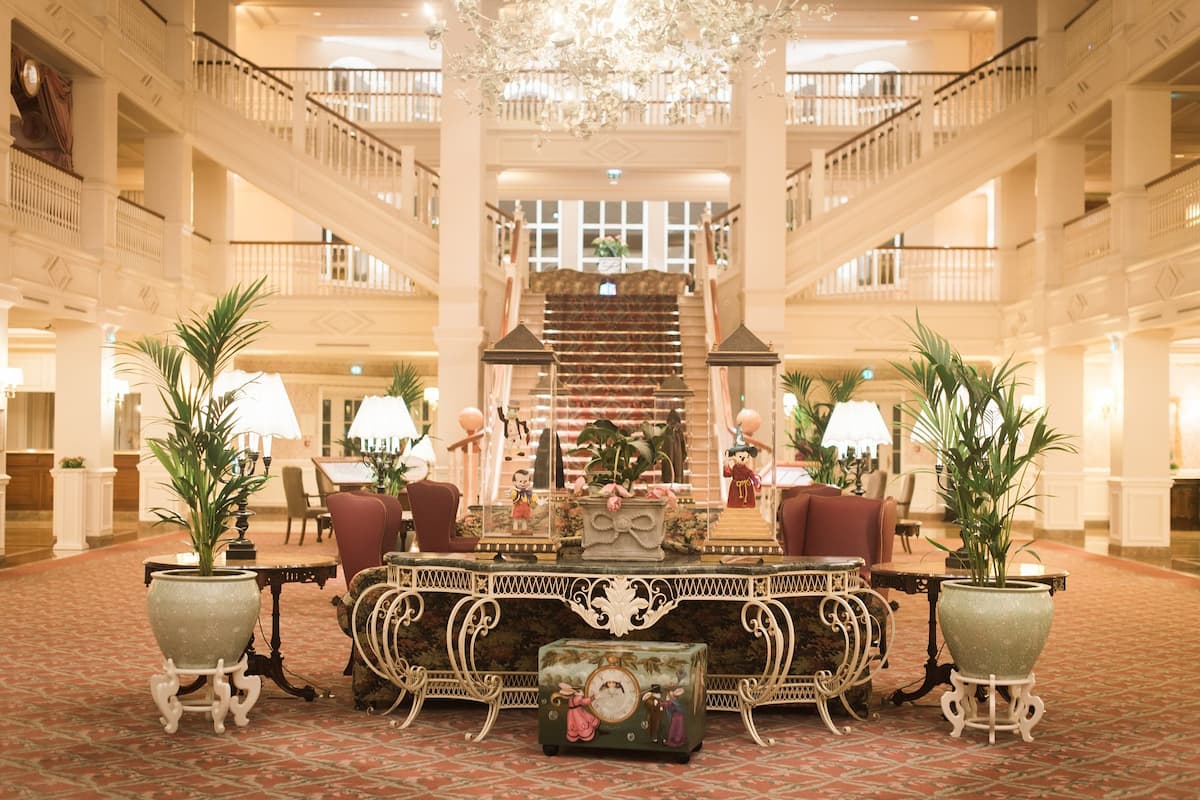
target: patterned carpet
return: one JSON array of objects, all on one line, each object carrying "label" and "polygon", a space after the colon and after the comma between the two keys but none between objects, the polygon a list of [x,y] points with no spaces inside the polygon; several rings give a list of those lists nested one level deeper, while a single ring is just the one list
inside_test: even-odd
[{"label": "patterned carpet", "polygon": [[[324,586],[290,585],[283,589],[283,652],[295,683],[311,683],[330,693],[310,704],[290,697],[268,682],[246,728],[229,727],[221,736],[199,715],[186,715],[174,736],[163,732],[146,683],[160,663],[145,617],[141,559],[178,549],[179,536],[161,536],[65,559],[0,570],[0,798],[521,798],[991,798],[1194,798],[1200,795],[1200,647],[1195,629],[1200,615],[1200,579],[1049,543],[1038,545],[1044,561],[1071,570],[1067,592],[1057,595],[1054,628],[1038,668],[1039,692],[1048,707],[1031,744],[1003,732],[991,747],[982,731],[951,739],[934,692],[916,704],[899,708],[877,701],[873,719],[851,723],[848,735],[833,737],[814,714],[781,710],[758,714],[759,730],[779,740],[772,748],[754,746],[735,714],[711,714],[703,750],[686,766],[654,758],[577,751],[550,759],[540,752],[533,711],[505,711],[485,742],[470,745],[462,735],[483,723],[481,706],[433,702],[409,731],[393,729],[387,720],[353,711],[344,666],[347,642],[337,628],[330,598],[344,589],[340,579]],[[900,601],[893,664],[876,683],[876,698],[918,680],[924,656],[927,607],[922,597],[892,596]],[[281,535],[262,526],[250,532],[263,550],[281,548]],[[309,540],[304,550],[335,550]],[[269,598],[265,597],[263,623],[269,626]],[[926,544],[913,557],[932,556]]]}]

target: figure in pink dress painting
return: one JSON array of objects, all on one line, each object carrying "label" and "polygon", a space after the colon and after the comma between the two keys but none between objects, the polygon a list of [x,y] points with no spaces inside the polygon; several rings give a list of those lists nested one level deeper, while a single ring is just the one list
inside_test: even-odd
[{"label": "figure in pink dress painting", "polygon": [[668,691],[663,704],[665,713],[667,717],[667,733],[664,743],[670,747],[680,747],[687,741],[685,713],[681,697],[684,691],[683,687],[677,687]]},{"label": "figure in pink dress painting", "polygon": [[727,458],[722,474],[731,479],[727,500],[727,508],[754,508],[756,504],[756,495],[761,485],[761,480],[755,470],[753,459],[758,455],[758,450],[755,446],[746,444],[739,426],[734,445],[726,451]]},{"label": "figure in pink dress painting", "polygon": [[550,701],[556,704],[563,699],[567,700],[566,731],[566,738],[568,742],[590,741],[594,738],[601,720],[594,714],[590,708],[593,698],[584,695],[582,691],[573,687],[566,683],[559,683],[559,690],[553,694]]}]

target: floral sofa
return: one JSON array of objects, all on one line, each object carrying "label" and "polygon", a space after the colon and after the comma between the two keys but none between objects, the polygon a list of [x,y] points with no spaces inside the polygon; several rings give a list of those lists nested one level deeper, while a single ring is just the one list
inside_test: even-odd
[{"label": "floral sofa", "polygon": [[[537,673],[538,647],[561,638],[609,638],[605,632],[593,629],[558,600],[504,600],[499,625],[478,641],[475,651],[477,667],[482,671]],[[650,629],[629,633],[626,640],[704,642],[709,645],[709,674],[761,674],[766,656],[764,643],[743,629],[739,602],[689,602],[672,611]],[[791,668],[793,675],[809,675],[836,668],[846,646],[841,633],[821,621],[817,612],[819,597],[803,597],[784,599],[795,628],[796,649]],[[410,662],[434,670],[449,670],[445,636],[447,618],[457,595],[427,593],[421,620],[400,630],[395,644]],[[398,694],[396,687],[372,671],[355,651],[352,669],[352,685],[356,708],[383,710],[391,706]],[[360,608],[357,619],[351,620],[355,602],[368,588],[386,580],[386,567],[366,568],[353,579],[345,596],[334,599],[340,628],[350,637],[353,624],[359,626],[360,637],[364,632],[369,611]],[[688,552],[697,550],[706,526],[701,513],[682,506],[668,517],[666,549]],[[858,710],[865,709],[870,696],[869,680],[846,693],[846,700]],[[566,527],[564,546],[574,531]],[[464,532],[470,532],[472,521],[467,518]]]}]

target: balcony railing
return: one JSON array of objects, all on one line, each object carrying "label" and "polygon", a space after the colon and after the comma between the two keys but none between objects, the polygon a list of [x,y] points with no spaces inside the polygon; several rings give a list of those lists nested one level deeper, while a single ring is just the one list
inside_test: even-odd
[{"label": "balcony railing", "polygon": [[1112,0],[1095,0],[1064,26],[1065,65],[1069,70],[1080,63],[1096,48],[1110,38],[1113,28],[1113,9]]},{"label": "balcony railing", "polygon": [[1148,225],[1149,248],[1157,251],[1175,246],[1182,239],[1191,239],[1200,234],[1200,161],[1196,161],[1154,180],[1146,185],[1149,214]]},{"label": "balcony railing", "polygon": [[785,94],[787,103],[786,120],[789,125],[848,127],[860,129],[876,125],[962,74],[958,72],[789,72],[786,77]]},{"label": "balcony railing", "polygon": [[196,91],[262,127],[281,140],[290,143],[315,162],[385,203],[411,216],[414,221],[435,229],[438,224],[438,176],[428,167],[412,158],[410,154],[396,148],[311,98],[295,92],[290,84],[265,71],[203,34],[193,36]]},{"label": "balcony railing", "polygon": [[154,9],[142,0],[120,0],[118,8],[118,26],[122,41],[136,54],[161,70],[165,68],[166,32],[166,20]]},{"label": "balcony railing", "polygon": [[1068,285],[1091,276],[1086,272],[1086,265],[1103,258],[1113,252],[1112,243],[1112,208],[1106,204],[1063,224],[1062,266],[1063,272],[1063,282]]},{"label": "balcony railing", "polygon": [[938,88],[934,94],[932,109],[919,102],[828,152],[814,174],[814,164],[809,164],[788,175],[786,180],[788,229],[803,227],[816,215],[846,203],[912,164],[926,152],[948,144],[965,131],[974,128],[1025,98],[1032,96],[1036,89],[1036,40],[1026,38],[956,79]]},{"label": "balcony railing", "polygon": [[57,166],[13,145],[11,152],[9,187],[13,219],[18,226],[66,245],[76,247],[81,246],[80,229],[80,206],[83,180],[81,176]]},{"label": "balcony railing", "polygon": [[146,274],[163,275],[164,218],[155,212],[122,198],[118,198],[116,212],[116,247],[120,255],[123,267]]},{"label": "balcony railing", "polygon": [[892,300],[911,302],[990,302],[996,300],[996,248],[946,247],[894,247],[875,249],[845,264],[800,294],[803,299],[848,301],[858,299],[883,301]]},{"label": "balcony railing", "polygon": [[357,123],[386,125],[391,124],[436,123],[441,122],[442,74],[440,70],[396,69],[363,69],[266,67],[267,71],[344,117]]},{"label": "balcony railing", "polygon": [[415,295],[420,293],[413,281],[351,244],[319,242],[263,242],[237,241],[230,243],[236,281],[248,282],[267,275],[269,288],[282,296],[383,295]]},{"label": "balcony railing", "polygon": [[212,264],[212,247],[210,238],[197,232],[193,232],[191,238],[191,273],[193,285],[201,290],[210,290],[216,287],[212,280],[215,265]]}]

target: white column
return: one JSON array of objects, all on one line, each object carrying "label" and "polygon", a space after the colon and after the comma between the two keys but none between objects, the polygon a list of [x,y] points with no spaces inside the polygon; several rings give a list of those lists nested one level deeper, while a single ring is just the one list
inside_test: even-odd
[{"label": "white column", "polygon": [[1084,213],[1084,146],[1081,140],[1059,138],[1047,140],[1038,145],[1036,159],[1036,201],[1035,224],[1036,253],[1034,287],[1055,288],[1062,284],[1062,227],[1064,223]]},{"label": "white column", "polygon": [[79,470],[53,469],[55,502],[53,527],[57,550],[80,550],[110,541],[112,536],[113,453],[113,401],[110,395],[113,352],[106,344],[107,330],[100,325],[63,320],[55,320],[56,354],[54,444],[56,466],[63,457],[84,457],[86,468]]},{"label": "white column", "polygon": [[[0,389],[0,566],[5,562],[6,538],[6,493],[10,477],[6,471],[8,398],[5,393]],[[0,370],[9,365],[8,351],[8,325],[10,304],[0,302]]]},{"label": "white column", "polygon": [[1035,172],[1031,165],[1023,165],[1001,174],[995,181],[996,199],[996,244],[1000,261],[1000,272],[1002,281],[1001,296],[1003,302],[1012,302],[1025,298],[1029,286],[1018,285],[1014,275],[1016,271],[1016,247],[1033,235],[1035,223],[1034,210],[1036,205]]},{"label": "white column", "polygon": [[1124,265],[1141,260],[1146,247],[1147,222],[1149,215],[1145,184],[1172,170],[1171,139],[1171,96],[1169,87],[1158,85],[1123,85],[1113,90],[1112,101],[1112,193],[1109,200],[1112,210],[1112,250],[1121,254],[1120,262],[1115,265],[1110,281],[1113,291],[1108,292],[1112,302],[1110,311],[1119,317],[1126,312]]},{"label": "white column", "polygon": [[[735,87],[735,98],[738,102],[742,149],[742,170],[738,200],[743,207],[741,235],[742,247],[742,319],[759,338],[777,348],[785,339],[786,283],[786,201],[784,184],[780,177],[787,173],[786,151],[787,137],[785,100],[780,92],[786,77],[785,42],[774,42],[774,48],[762,70],[747,70]],[[760,368],[747,371],[745,406],[756,410],[766,419],[772,412],[772,400],[777,390],[772,384],[772,370]],[[723,332],[727,335],[736,328],[738,320],[730,320]],[[734,416],[739,410],[736,398],[731,398]]]},{"label": "white column", "polygon": [[1114,382],[1119,390],[1111,429],[1110,528],[1109,551],[1116,554],[1168,553],[1170,544],[1170,489],[1172,482],[1169,471],[1170,434],[1167,410],[1169,394],[1169,360],[1170,330],[1157,330],[1127,334],[1120,342],[1114,357]]},{"label": "white column", "polygon": [[196,282],[197,289],[216,294],[232,285],[232,267],[229,244],[230,233],[233,229],[234,193],[230,185],[232,178],[228,170],[210,161],[202,160],[195,162],[193,172],[194,214],[194,230],[210,239],[208,265],[191,264],[195,276],[203,269],[206,280]]},{"label": "white column", "polygon": [[144,140],[145,203],[148,208],[164,216],[163,260],[164,278],[173,281],[179,281],[191,274],[192,194],[192,150],[187,137],[178,133],[148,135]]},{"label": "white column", "polygon": [[[193,29],[194,19],[193,0],[163,0],[156,6],[167,22],[166,47],[166,71],[169,77],[181,83],[185,82],[191,73],[191,49],[190,36]],[[201,7],[207,3],[200,3]]]},{"label": "white column", "polygon": [[117,107],[118,87],[114,80],[90,78],[75,78],[73,92],[74,168],[84,179],[81,198],[80,218],[81,236],[84,249],[108,262],[115,263],[119,260],[116,248],[116,207],[118,195],[117,154]]},{"label": "white column", "polygon": [[153,522],[159,519],[150,509],[159,508],[183,510],[178,501],[163,485],[169,480],[168,473],[151,453],[147,444],[150,437],[161,437],[167,434],[166,407],[154,386],[147,382],[144,375],[128,373],[121,376],[131,383],[131,389],[140,393],[141,447],[138,466],[139,484],[139,497],[138,520],[145,522]]},{"label": "white column", "polygon": [[1043,354],[1041,361],[1042,374],[1040,384],[1043,388],[1048,424],[1061,433],[1072,435],[1077,453],[1049,453],[1043,459],[1040,491],[1042,495],[1037,520],[1038,527],[1057,533],[1083,533],[1084,525],[1083,423],[1084,419],[1084,347],[1051,348]]},{"label": "white column", "polygon": [[[440,137],[441,152],[455,155],[442,161],[440,175],[440,194],[454,201],[440,204],[439,319],[433,335],[438,348],[438,382],[442,412],[438,416],[436,435],[443,446],[462,437],[457,422],[458,412],[466,406],[480,406],[481,387],[479,361],[484,331],[482,323],[484,241],[483,216],[485,173],[483,161],[484,119],[472,109],[479,88],[445,74]],[[452,12],[443,45],[448,56],[468,44],[471,35]]]}]

